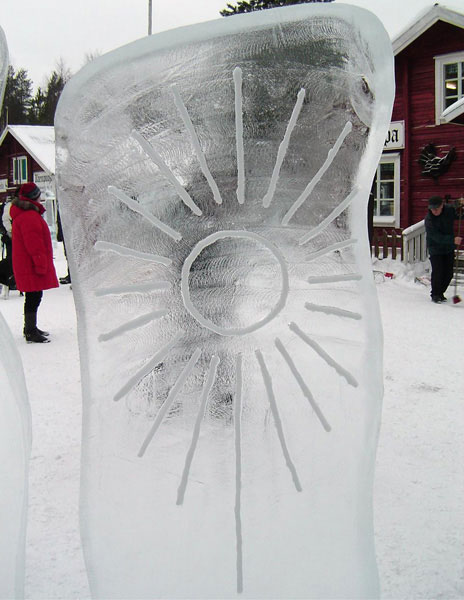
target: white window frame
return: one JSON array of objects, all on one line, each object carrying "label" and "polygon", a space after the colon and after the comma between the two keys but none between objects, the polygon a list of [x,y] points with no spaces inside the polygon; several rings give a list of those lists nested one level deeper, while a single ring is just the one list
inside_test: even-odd
[{"label": "white window frame", "polygon": [[[460,63],[464,63],[464,51],[460,52],[443,55],[435,56],[435,106],[436,112],[435,116],[436,124],[447,123],[441,116],[445,109],[444,71],[444,66],[448,64]],[[457,101],[464,96],[464,84],[463,88],[458,95]]]},{"label": "white window frame", "polygon": [[380,165],[387,163],[394,163],[394,211],[392,216],[377,216],[374,214],[373,222],[375,226],[399,227],[400,219],[400,174],[401,156],[399,152],[392,152],[388,153],[383,153],[379,162],[377,169],[377,184],[379,183]]},{"label": "white window frame", "polygon": [[[28,169],[27,160],[27,156],[24,155],[20,156],[13,157],[13,184],[21,184],[27,182],[28,178],[27,173]],[[22,166],[23,162],[25,166],[25,176],[23,179],[23,170]],[[17,169],[19,174],[19,179],[16,176]],[[18,165],[18,168],[15,166]]]}]

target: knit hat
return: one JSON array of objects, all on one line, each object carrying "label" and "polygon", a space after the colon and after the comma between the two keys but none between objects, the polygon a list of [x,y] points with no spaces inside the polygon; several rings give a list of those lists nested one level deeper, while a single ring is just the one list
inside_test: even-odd
[{"label": "knit hat", "polygon": [[21,186],[19,191],[19,195],[23,197],[31,200],[35,200],[39,198],[41,194],[40,188],[36,184],[29,182],[22,185]]},{"label": "knit hat", "polygon": [[428,203],[428,207],[433,209],[434,208],[439,208],[443,203],[444,202],[442,197],[438,196],[433,196],[429,199]]}]

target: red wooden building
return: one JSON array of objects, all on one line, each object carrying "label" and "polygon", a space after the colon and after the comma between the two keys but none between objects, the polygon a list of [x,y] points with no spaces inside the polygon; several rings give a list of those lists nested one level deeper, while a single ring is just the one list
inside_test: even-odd
[{"label": "red wooden building", "polygon": [[392,41],[395,58],[396,93],[390,129],[374,183],[374,226],[384,228],[405,228],[423,219],[427,211],[427,199],[434,194],[453,199],[464,195],[464,0],[462,13],[446,9],[437,4],[421,15],[415,23]]},{"label": "red wooden building", "polygon": [[48,126],[7,125],[0,135],[0,202],[5,200],[6,196],[21,183],[32,181],[38,185],[44,194],[49,193],[55,195],[54,179],[55,175],[55,148],[54,127]]}]

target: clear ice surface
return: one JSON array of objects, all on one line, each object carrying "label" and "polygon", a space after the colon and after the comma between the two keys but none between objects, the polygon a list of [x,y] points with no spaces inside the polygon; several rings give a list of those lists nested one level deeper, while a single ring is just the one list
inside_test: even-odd
[{"label": "clear ice surface", "polygon": [[390,118],[394,91],[392,46],[381,24],[369,12],[342,4],[305,4],[232,17],[148,37],[97,59],[72,78],[62,94],[56,117],[58,192],[76,303],[83,379],[83,451],[81,501],[81,530],[92,595],[97,598],[372,598],[379,594],[372,525],[372,483],[382,395],[382,333],[368,247],[366,204]]},{"label": "clear ice surface", "polygon": [[[25,552],[25,542],[27,507],[28,468],[31,445],[31,415],[21,358],[17,349],[12,334],[0,312],[0,599],[24,598]],[[8,55],[6,39],[0,26],[0,113],[7,75],[8,63]]]},{"label": "clear ice surface", "polygon": [[17,349],[12,335],[3,317],[0,312],[0,599],[24,598],[25,554],[25,543],[28,495],[28,476],[31,445],[31,415],[21,358]]}]

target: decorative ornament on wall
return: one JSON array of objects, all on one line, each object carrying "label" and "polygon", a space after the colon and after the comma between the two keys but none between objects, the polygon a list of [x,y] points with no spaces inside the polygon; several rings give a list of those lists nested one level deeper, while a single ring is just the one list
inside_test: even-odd
[{"label": "decorative ornament on wall", "polygon": [[450,149],[447,153],[440,157],[437,154],[437,147],[432,143],[428,143],[423,149],[420,154],[418,161],[421,167],[421,173],[425,176],[432,177],[436,179],[447,172],[451,164],[456,158],[456,151],[454,147]]}]

